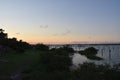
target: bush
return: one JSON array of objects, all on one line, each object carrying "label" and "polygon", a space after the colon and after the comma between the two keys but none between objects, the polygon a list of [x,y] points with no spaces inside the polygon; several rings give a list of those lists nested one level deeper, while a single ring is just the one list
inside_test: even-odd
[{"label": "bush", "polygon": [[42,51],[48,51],[49,49],[49,47],[43,44],[36,44],[35,47],[35,49]]},{"label": "bush", "polygon": [[85,55],[88,59],[97,60],[103,60],[103,59],[97,56],[96,55],[98,50],[92,47],[86,49],[78,52],[82,55]]},{"label": "bush", "polygon": [[75,73],[76,78],[80,80],[120,80],[120,73],[119,69],[115,69],[114,67],[110,67],[109,65],[96,65],[93,63],[84,63],[80,65],[79,69],[75,70],[74,75]]},{"label": "bush", "polygon": [[64,52],[65,53],[61,52],[63,53],[59,52],[60,53],[55,52],[51,51],[53,52],[46,52],[41,54],[40,57],[40,61],[44,66],[45,64],[46,68],[49,72],[54,71],[66,71],[64,70],[69,71],[69,67],[72,63],[71,59],[69,58],[70,57],[62,54],[68,54]]}]

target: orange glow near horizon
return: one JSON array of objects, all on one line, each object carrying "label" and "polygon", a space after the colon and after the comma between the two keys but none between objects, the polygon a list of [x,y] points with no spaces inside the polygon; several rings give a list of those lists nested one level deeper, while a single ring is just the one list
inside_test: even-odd
[{"label": "orange glow near horizon", "polygon": [[27,42],[31,44],[43,43],[46,44],[63,44],[78,43],[95,43],[110,42],[119,42],[120,38],[120,37],[114,36],[110,37],[112,36],[102,35],[100,36],[95,34],[95,35],[90,36],[89,34],[82,34],[84,35],[80,34],[74,34],[60,35],[61,34],[57,35],[51,35],[54,33],[48,32],[47,34],[47,31],[41,31],[40,33],[38,29],[38,31],[30,29],[28,31],[24,30],[20,30],[16,28],[14,29],[13,29],[9,27],[8,27],[6,28],[5,29],[5,33],[8,33],[8,37],[11,38],[15,37],[19,40],[22,40]]},{"label": "orange glow near horizon", "polygon": [[19,36],[18,39],[18,40],[22,40],[27,42],[31,44],[43,43],[44,44],[63,44],[78,43],[96,43],[109,42],[113,42],[116,40],[112,41],[108,41],[107,42],[108,38],[110,39],[110,37],[102,37],[89,38],[86,36],[79,36],[81,37],[77,36],[63,36],[65,37],[61,36],[57,36],[53,37],[55,36],[47,37],[36,37],[28,36],[30,37],[25,36],[27,37],[23,36]]}]

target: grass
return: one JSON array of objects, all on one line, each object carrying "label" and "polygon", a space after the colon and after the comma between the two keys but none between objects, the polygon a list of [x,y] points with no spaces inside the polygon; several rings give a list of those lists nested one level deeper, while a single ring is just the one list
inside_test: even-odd
[{"label": "grass", "polygon": [[41,53],[40,52],[40,57],[39,64],[30,69],[28,69],[25,73],[24,71],[25,76],[24,76],[23,80],[73,80],[71,72],[69,70],[69,66],[70,64],[68,63],[71,63],[71,60],[69,60],[69,55],[66,55],[66,52],[57,50],[53,51],[45,51]]},{"label": "grass", "polygon": [[14,54],[2,57],[0,57],[0,59],[7,60],[9,61],[7,62],[0,62],[0,78],[4,76],[7,77],[9,76],[17,70],[22,69],[27,70],[25,69],[30,69],[32,67],[36,64],[38,63],[39,59],[39,52],[37,51],[32,50],[28,50],[23,54]]},{"label": "grass", "polygon": [[78,66],[80,67],[74,71],[74,75],[76,76],[77,80],[120,80],[120,69],[119,71],[120,65],[115,65],[117,66],[111,67],[111,66],[106,64],[104,65],[97,65],[93,63],[88,63],[86,62],[84,63]]}]

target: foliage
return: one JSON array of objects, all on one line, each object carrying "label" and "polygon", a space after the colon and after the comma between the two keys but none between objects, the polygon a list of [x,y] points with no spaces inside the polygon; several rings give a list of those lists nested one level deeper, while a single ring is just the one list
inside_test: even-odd
[{"label": "foliage", "polygon": [[86,49],[82,51],[81,52],[80,50],[81,54],[90,55],[96,55],[97,53],[97,49],[94,48],[94,47],[90,47]]},{"label": "foliage", "polygon": [[72,54],[76,51],[72,50],[74,49],[67,46],[63,46],[65,47],[57,48],[58,49],[54,48],[50,50],[58,54],[69,56],[69,54]]},{"label": "foliage", "polygon": [[38,44],[34,45],[35,49],[42,51],[48,51],[49,49],[49,47],[43,44]]},{"label": "foliage", "polygon": [[7,38],[7,34],[6,32],[5,34],[3,29],[0,29],[0,41],[2,41],[6,39]]},{"label": "foliage", "polygon": [[5,34],[3,29],[0,29],[0,45],[3,47],[5,47],[15,51],[18,53],[24,53],[26,49],[29,49],[30,47],[30,45],[26,42],[21,41],[23,40],[18,41],[17,38],[9,38],[8,39],[7,34],[6,32]]},{"label": "foliage", "polygon": [[76,76],[76,79],[81,80],[120,80],[120,72],[118,68],[111,67],[108,65],[96,65],[93,63],[84,63],[80,65],[80,68],[74,71],[74,75]]},{"label": "foliage", "polygon": [[[37,51],[33,50],[26,50],[24,54],[20,53],[22,54],[12,54],[0,57],[0,61],[2,58],[2,60],[6,60],[9,62],[0,62],[0,80],[10,80],[9,77],[11,75],[16,72],[16,71],[20,69],[24,71],[28,70],[32,68],[35,68],[33,67],[37,65],[35,64],[39,64],[39,54],[41,54]],[[6,78],[7,78],[8,76],[8,79],[3,79]]]},{"label": "foliage", "polygon": [[44,80],[50,80],[48,79],[53,80],[73,80],[72,77],[72,75],[69,68],[72,64],[71,58],[69,57],[69,53],[67,51],[60,48],[58,49],[51,50],[45,51],[40,51],[39,49],[40,53],[40,63],[35,67],[28,73],[27,74],[31,75],[23,78],[25,79],[23,80],[41,80],[39,79]]},{"label": "foliage", "polygon": [[79,68],[75,70],[70,71],[69,67],[70,67],[72,63],[70,57],[68,55],[70,54],[66,52],[68,51],[64,51],[62,50],[59,52],[60,49],[57,49],[53,51],[41,51],[32,49],[32,50],[25,52],[25,54],[16,54],[2,57],[4,58],[2,59],[6,59],[9,61],[6,63],[2,63],[2,65],[0,67],[0,75],[1,73],[0,80],[3,80],[1,77],[2,76],[7,76],[18,69],[21,68],[23,69],[22,73],[23,80],[120,80],[120,65],[116,65],[112,67],[111,67],[108,65],[97,65],[93,63],[86,63],[80,64]]},{"label": "foliage", "polygon": [[101,60],[103,59],[97,56],[96,55],[98,50],[93,47],[90,47],[84,50],[78,52],[82,55],[85,55],[88,59],[97,60]]},{"label": "foliage", "polygon": [[69,56],[69,53],[63,50],[57,49],[53,51],[46,52],[40,55],[40,62],[44,65],[46,66],[48,71],[54,71],[59,70],[57,71],[61,70],[60,71],[68,70],[69,72],[69,67],[72,63],[72,62]]}]

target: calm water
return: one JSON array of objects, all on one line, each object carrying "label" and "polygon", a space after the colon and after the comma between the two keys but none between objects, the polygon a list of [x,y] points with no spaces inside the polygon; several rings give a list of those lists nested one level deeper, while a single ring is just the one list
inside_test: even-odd
[{"label": "calm water", "polygon": [[[72,48],[76,51],[84,50],[85,49],[89,47],[93,47],[97,49],[98,49],[98,51],[97,56],[98,56],[104,59],[104,60],[97,61],[95,60],[91,60],[87,59],[85,56],[78,54],[80,53],[75,53],[72,57],[73,64],[76,66],[83,63],[84,62],[93,62],[97,64],[106,64],[106,63],[111,65],[120,63],[120,45],[71,45]],[[51,46],[51,48],[56,48],[54,47],[58,48],[63,46],[59,45],[60,46],[57,45],[55,46]]]},{"label": "calm water", "polygon": [[95,60],[90,60],[86,58],[86,57],[79,54],[80,53],[76,53],[73,55],[73,59],[72,60],[74,65],[76,65],[80,64],[84,62],[93,62],[97,64],[106,64],[106,63],[111,65],[120,63],[120,45],[93,45],[95,46],[91,45],[86,45],[88,46],[78,47],[74,47],[73,46],[74,50],[79,51],[79,50],[83,50],[88,47],[93,47],[97,49],[98,49],[98,51],[97,56],[98,56],[104,59],[104,60],[97,61]]}]

